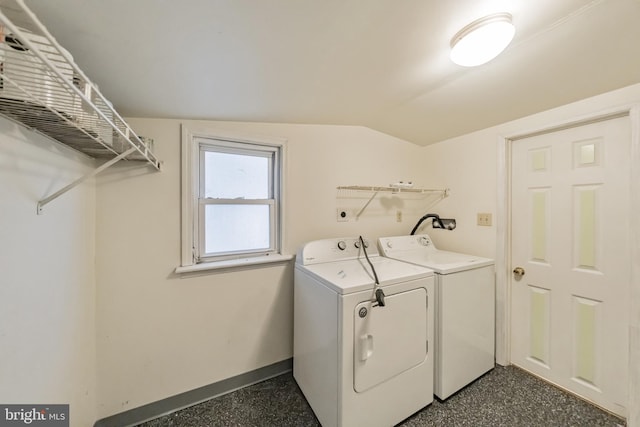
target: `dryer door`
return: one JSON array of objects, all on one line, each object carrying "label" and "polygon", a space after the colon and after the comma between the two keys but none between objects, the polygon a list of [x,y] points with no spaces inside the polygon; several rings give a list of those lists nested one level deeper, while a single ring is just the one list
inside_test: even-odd
[{"label": "dryer door", "polygon": [[427,353],[427,293],[425,288],[419,288],[385,297],[385,307],[374,307],[370,300],[357,305],[354,312],[354,391],[363,392],[420,364],[425,361]]}]

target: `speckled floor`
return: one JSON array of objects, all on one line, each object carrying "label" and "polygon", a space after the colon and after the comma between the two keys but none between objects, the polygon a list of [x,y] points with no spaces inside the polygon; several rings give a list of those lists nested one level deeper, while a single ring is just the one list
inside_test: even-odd
[{"label": "speckled floor", "polygon": [[[444,402],[437,401],[402,422],[399,426],[408,427],[424,426],[515,427],[566,427],[592,427],[599,426],[614,427],[624,425],[623,421],[514,367],[496,367],[496,368]],[[248,427],[320,426],[318,422],[290,373],[288,373],[228,394],[209,401],[140,425],[144,427]]]}]

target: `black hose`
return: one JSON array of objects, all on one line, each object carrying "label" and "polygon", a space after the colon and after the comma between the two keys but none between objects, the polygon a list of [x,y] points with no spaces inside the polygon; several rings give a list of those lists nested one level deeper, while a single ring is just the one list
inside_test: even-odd
[{"label": "black hose", "polygon": [[411,232],[410,235],[414,235],[417,230],[422,223],[424,221],[429,218],[433,218],[433,222],[437,222],[440,227],[440,228],[444,229],[445,228],[438,215],[429,213],[420,218],[420,219],[415,226]]}]

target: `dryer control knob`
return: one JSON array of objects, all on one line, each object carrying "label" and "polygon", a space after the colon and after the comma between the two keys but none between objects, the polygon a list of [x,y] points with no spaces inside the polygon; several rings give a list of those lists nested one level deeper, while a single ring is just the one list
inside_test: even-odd
[{"label": "dryer control knob", "polygon": [[346,241],[339,241],[337,245],[338,249],[343,250],[345,250],[347,246],[345,242]]},{"label": "dryer control knob", "polygon": [[387,241],[386,244],[386,245],[388,248],[392,248],[393,246],[393,245],[391,241]]},{"label": "dryer control knob", "polygon": [[[361,243],[360,240],[356,240],[354,243],[355,248],[359,248],[358,249],[361,247]],[[364,247],[367,248],[369,247],[369,242],[368,240],[364,240]]]}]

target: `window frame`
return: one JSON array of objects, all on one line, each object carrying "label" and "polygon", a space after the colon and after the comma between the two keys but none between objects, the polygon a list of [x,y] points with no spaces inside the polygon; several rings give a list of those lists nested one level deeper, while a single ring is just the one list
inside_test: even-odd
[{"label": "window frame", "polygon": [[[274,146],[259,145],[225,140],[206,138],[197,138],[193,141],[199,145],[199,180],[197,194],[198,192],[198,208],[193,222],[198,221],[198,227],[194,234],[195,262],[199,263],[231,259],[239,257],[264,256],[278,253],[279,249],[277,236],[279,231],[277,218],[279,209],[277,201],[279,197],[279,192],[277,188],[279,164],[279,148]],[[253,250],[226,251],[217,253],[207,253],[205,249],[206,238],[205,221],[205,213],[206,207],[212,205],[227,205],[231,206],[248,205],[267,206],[269,210],[269,247]],[[262,199],[205,198],[205,156],[206,152],[213,152],[260,157],[268,159],[268,198]]]},{"label": "window frame", "polygon": [[[286,140],[279,138],[265,138],[212,129],[193,130],[182,124],[182,206],[181,267],[176,268],[176,272],[185,272],[194,270],[281,261],[292,258],[282,253],[283,232],[283,221],[284,169],[286,146]],[[211,255],[204,254],[204,211],[207,205],[216,204],[253,204],[270,206],[270,244],[268,249],[233,251]],[[205,151],[217,151],[235,154],[261,155],[270,159],[269,185],[271,194],[269,199],[204,199],[204,155]]]}]

